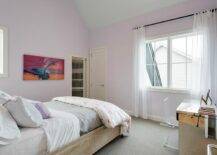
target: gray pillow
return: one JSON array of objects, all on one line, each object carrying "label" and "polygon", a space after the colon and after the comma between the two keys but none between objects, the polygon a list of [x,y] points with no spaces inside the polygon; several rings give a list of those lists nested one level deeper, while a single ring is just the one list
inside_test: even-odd
[{"label": "gray pillow", "polygon": [[22,99],[21,97],[14,97],[14,99],[9,101],[5,104],[5,106],[16,121],[19,126],[24,127],[38,127],[42,125],[43,121],[43,119],[40,113],[34,106],[34,105],[27,101]]}]

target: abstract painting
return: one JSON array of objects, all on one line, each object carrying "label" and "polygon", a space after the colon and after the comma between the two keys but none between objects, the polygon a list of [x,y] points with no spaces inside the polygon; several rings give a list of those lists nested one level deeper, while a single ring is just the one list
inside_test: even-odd
[{"label": "abstract painting", "polygon": [[64,78],[64,59],[51,58],[47,57],[38,56],[28,55],[24,55],[23,62],[24,67],[23,68],[23,79],[26,80],[63,80]]}]

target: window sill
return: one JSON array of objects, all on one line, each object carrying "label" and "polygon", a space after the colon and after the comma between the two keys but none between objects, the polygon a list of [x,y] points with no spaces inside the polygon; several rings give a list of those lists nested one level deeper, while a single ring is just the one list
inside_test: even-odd
[{"label": "window sill", "polygon": [[155,87],[148,87],[147,89],[148,91],[161,92],[170,93],[185,94],[190,94],[190,90],[186,89],[181,89],[169,88]]},{"label": "window sill", "polygon": [[0,78],[7,78],[8,76],[8,74],[0,74]]}]

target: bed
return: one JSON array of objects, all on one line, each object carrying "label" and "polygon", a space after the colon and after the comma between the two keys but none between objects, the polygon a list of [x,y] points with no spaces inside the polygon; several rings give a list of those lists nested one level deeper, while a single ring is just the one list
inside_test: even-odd
[{"label": "bed", "polygon": [[52,101],[44,103],[51,109],[58,110],[71,113],[75,115],[79,120],[81,129],[81,135],[82,135],[91,131],[103,125],[97,113],[93,110],[88,108],[82,107],[77,106],[68,104],[66,103],[62,103],[58,101]]},{"label": "bed", "polygon": [[72,113],[79,119],[81,128],[81,135],[82,135],[79,139],[56,151],[50,154],[55,155],[55,154],[62,155],[68,155],[72,154],[81,155],[90,155],[95,153],[96,152],[111,141],[117,137],[122,135],[121,131],[121,127],[119,126],[115,128],[106,128],[102,123],[98,115],[94,110],[87,108],[71,105],[65,103],[61,103],[57,101],[51,101],[46,103],[47,106],[52,109],[65,111],[71,113]]},{"label": "bed", "polygon": [[[113,129],[109,129],[103,126],[102,126],[88,133],[84,134],[77,140],[67,145],[62,148],[57,150],[54,152],[50,153],[50,155],[90,155],[94,153],[100,149],[111,141],[117,137],[121,135],[120,128],[121,127],[117,127]],[[5,155],[45,155],[47,154],[46,141],[46,137],[43,130],[39,128],[37,129],[21,129],[21,138],[13,142],[10,145],[3,147],[0,148],[0,154]]]},{"label": "bed", "polygon": [[81,137],[76,140],[71,142],[63,147],[59,148],[53,152],[47,153],[47,146],[46,137],[45,133],[42,128],[25,128],[21,129],[21,138],[14,141],[9,145],[0,147],[0,154],[4,154],[17,155],[21,154],[24,155],[44,155],[48,154],[53,155],[89,155],[93,154],[117,137],[122,135],[123,133],[120,126],[116,126],[115,128],[106,128],[101,121],[97,112],[89,108],[72,105],[57,101],[51,101],[45,103],[49,109],[54,110],[62,111],[66,112],[71,113],[76,116],[79,120],[80,124],[80,133]]},{"label": "bed", "polygon": [[121,136],[122,135],[120,126],[117,127],[113,129],[102,126],[82,136],[77,140],[58,150],[50,154],[51,155],[92,155],[104,146],[119,136]]}]

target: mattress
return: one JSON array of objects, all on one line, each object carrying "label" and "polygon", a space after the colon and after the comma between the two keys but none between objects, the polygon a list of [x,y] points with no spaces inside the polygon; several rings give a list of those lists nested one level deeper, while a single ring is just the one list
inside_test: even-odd
[{"label": "mattress", "polygon": [[46,136],[42,128],[24,128],[22,129],[21,130],[21,136],[19,139],[15,140],[9,145],[4,146],[0,146],[0,155],[45,155],[47,151],[47,145]]},{"label": "mattress", "polygon": [[81,130],[81,134],[84,134],[89,132],[103,125],[97,113],[93,110],[88,108],[82,107],[77,106],[61,102],[57,101],[50,101],[45,103],[48,107],[49,108],[56,110],[68,112],[73,114],[79,119],[80,123]]}]

